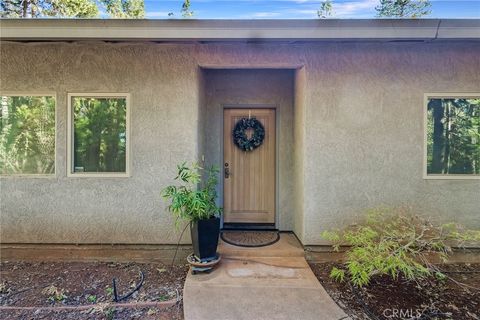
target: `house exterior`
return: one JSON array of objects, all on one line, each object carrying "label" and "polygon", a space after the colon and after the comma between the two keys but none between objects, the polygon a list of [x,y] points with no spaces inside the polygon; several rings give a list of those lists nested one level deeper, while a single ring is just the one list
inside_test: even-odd
[{"label": "house exterior", "polygon": [[[311,20],[197,21],[55,20],[4,20],[0,22],[2,120],[6,121],[10,106],[23,97],[40,97],[29,101],[50,101],[53,112],[39,117],[50,118],[53,130],[50,166],[43,171],[22,169],[18,163],[9,170],[4,160],[0,182],[1,240],[2,244],[175,244],[180,234],[160,195],[161,189],[173,182],[177,164],[194,161],[219,167],[219,202],[225,209],[223,224],[231,226],[274,228],[284,231],[293,231],[304,245],[323,245],[322,231],[351,223],[368,208],[406,206],[442,221],[456,221],[471,227],[480,228],[479,142],[473,132],[466,139],[469,148],[456,144],[451,147],[462,150],[462,165],[451,150],[447,160],[447,134],[440,135],[447,110],[464,110],[454,103],[463,103],[469,111],[461,112],[471,133],[479,116],[480,82],[480,20]],[[264,135],[259,146],[250,151],[244,151],[235,144],[232,133],[239,120],[254,118],[262,124]],[[87,116],[106,117],[99,132],[114,132],[115,147],[108,139],[95,145],[85,123]],[[102,113],[103,103],[116,106],[111,113]],[[258,132],[245,127],[247,139]],[[97,116],[89,114],[95,107],[100,110]],[[35,160],[35,169],[44,160]]]}]

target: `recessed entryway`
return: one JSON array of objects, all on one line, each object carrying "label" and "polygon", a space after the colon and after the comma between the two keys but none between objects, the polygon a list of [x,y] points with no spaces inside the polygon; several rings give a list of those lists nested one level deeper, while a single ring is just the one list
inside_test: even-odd
[{"label": "recessed entryway", "polygon": [[[202,105],[199,116],[201,122],[199,148],[199,158],[205,159],[205,165],[216,165],[220,168],[218,194],[224,211],[222,224],[224,228],[265,229],[293,230],[295,217],[294,200],[295,191],[294,155],[295,151],[294,136],[294,115],[295,69],[202,69],[201,75]],[[234,128],[242,119],[254,119],[259,121],[264,128],[265,134],[262,141],[251,150],[242,149],[235,143]],[[247,139],[254,137],[255,129],[247,128],[244,133]]]}]

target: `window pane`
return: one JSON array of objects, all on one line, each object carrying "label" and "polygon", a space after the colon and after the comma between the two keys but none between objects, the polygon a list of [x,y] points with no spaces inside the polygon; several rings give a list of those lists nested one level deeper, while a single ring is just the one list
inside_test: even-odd
[{"label": "window pane", "polygon": [[427,115],[427,174],[480,174],[480,98],[432,98],[428,100]]},{"label": "window pane", "polygon": [[126,98],[104,98],[72,97],[74,129],[74,172],[126,172]]},{"label": "window pane", "polygon": [[53,97],[49,96],[1,96],[1,105],[0,142],[0,174],[53,174],[55,170],[55,101]]}]

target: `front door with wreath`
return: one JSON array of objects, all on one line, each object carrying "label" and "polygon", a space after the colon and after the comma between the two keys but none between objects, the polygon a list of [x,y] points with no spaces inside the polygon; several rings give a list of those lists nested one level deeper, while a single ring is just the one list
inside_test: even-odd
[{"label": "front door with wreath", "polygon": [[224,159],[223,163],[224,183],[224,223],[246,223],[275,224],[275,174],[276,170],[275,151],[276,146],[275,127],[275,109],[260,108],[244,109],[233,108],[224,110]]}]

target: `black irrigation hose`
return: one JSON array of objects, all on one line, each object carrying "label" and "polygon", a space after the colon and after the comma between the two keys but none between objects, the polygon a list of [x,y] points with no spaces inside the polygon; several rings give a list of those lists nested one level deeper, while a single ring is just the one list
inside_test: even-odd
[{"label": "black irrigation hose", "polygon": [[11,297],[24,292],[35,289],[40,288],[46,288],[50,285],[45,285],[41,286],[36,286],[25,288],[15,292],[7,294],[6,297],[7,299],[11,298]]},{"label": "black irrigation hose", "polygon": [[24,292],[38,288],[36,287],[30,287],[32,288],[27,288],[11,293],[10,293],[5,297],[7,298],[11,298],[11,297]]},{"label": "black irrigation hose", "polygon": [[113,278],[113,285],[114,301],[117,302],[124,300],[128,298],[134,293],[139,290],[142,285],[143,285],[144,279],[144,275],[143,271],[140,271],[141,279],[138,285],[130,292],[126,295],[122,297],[118,297],[117,289],[116,284],[116,280],[117,279]]}]

